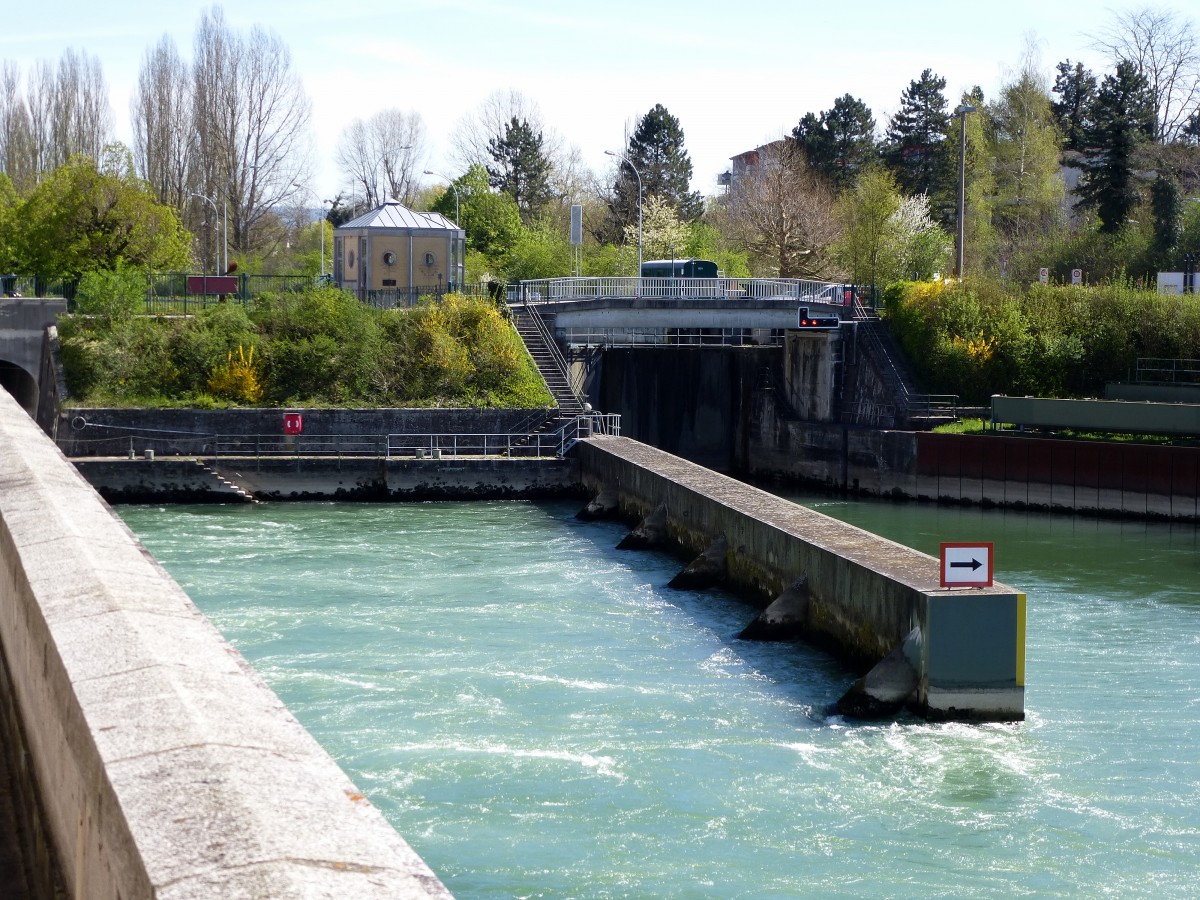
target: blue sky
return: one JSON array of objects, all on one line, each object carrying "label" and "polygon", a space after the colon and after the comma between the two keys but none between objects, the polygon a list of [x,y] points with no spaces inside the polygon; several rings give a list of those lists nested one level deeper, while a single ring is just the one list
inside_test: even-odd
[{"label": "blue sky", "polygon": [[[812,3],[795,0],[657,2],[618,0],[592,4],[540,1],[503,3],[466,0],[439,2],[338,0],[244,1],[223,6],[227,23],[240,31],[258,23],[275,31],[288,46],[313,104],[316,141],[315,191],[329,197],[339,186],[332,153],[344,125],[388,106],[421,113],[429,134],[429,156],[424,167],[457,175],[446,153],[456,123],[496,89],[517,89],[539,105],[545,121],[599,173],[612,165],[604,150],[621,150],[626,127],[659,102],[680,119],[694,166],[693,188],[710,194],[731,156],[788,132],[805,112],[828,109],[836,97],[848,92],[870,105],[881,128],[898,106],[901,92],[927,66],[948,80],[946,94],[953,106],[963,91],[978,83],[989,98],[1018,65],[1031,40],[1049,79],[1057,62],[1068,57],[1101,71],[1107,65],[1090,38],[1111,23],[1111,9],[1078,0],[1008,0],[1002,3],[879,2]],[[144,52],[167,32],[189,59],[196,22],[208,3],[175,1],[9,3],[0,21],[0,58],[17,61],[25,73],[37,59],[56,60],[68,46],[99,57],[109,86],[117,139],[130,141],[128,105]]]}]

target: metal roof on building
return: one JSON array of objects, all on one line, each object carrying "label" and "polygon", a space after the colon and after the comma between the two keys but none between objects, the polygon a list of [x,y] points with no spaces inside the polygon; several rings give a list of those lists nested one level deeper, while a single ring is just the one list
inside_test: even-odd
[{"label": "metal roof on building", "polygon": [[393,199],[341,225],[336,231],[355,229],[382,229],[411,231],[416,230],[461,230],[457,225],[439,213],[429,212],[416,212],[402,205],[399,201]]}]

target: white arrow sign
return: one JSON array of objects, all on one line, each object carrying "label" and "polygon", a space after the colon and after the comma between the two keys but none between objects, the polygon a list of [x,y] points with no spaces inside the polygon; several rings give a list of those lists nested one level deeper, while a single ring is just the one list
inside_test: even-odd
[{"label": "white arrow sign", "polygon": [[990,587],[993,583],[993,543],[972,543],[958,542],[956,543],[941,543],[941,587]]}]

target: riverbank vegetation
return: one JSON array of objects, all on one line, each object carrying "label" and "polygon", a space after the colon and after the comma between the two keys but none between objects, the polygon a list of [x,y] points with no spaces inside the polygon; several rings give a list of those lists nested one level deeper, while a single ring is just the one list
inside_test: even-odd
[{"label": "riverbank vegetation", "polygon": [[1200,306],[1192,296],[1157,294],[1121,280],[1098,286],[1031,285],[1027,288],[979,279],[963,282],[895,283],[884,294],[884,314],[923,387],[934,393],[957,393],[965,404],[986,404],[991,394],[1079,397],[1102,395],[1105,382],[1129,380],[1140,357],[1200,359]]},{"label": "riverbank vegetation", "polygon": [[149,316],[133,314],[145,285],[135,270],[85,277],[79,288],[78,313],[60,319],[61,358],[72,403],[83,405],[180,407],[251,406],[335,406],[339,407],[466,406],[533,408],[553,406],[553,401],[516,331],[492,302],[451,294],[425,300],[410,310],[375,310],[336,288],[324,287],[297,293],[265,295],[250,305],[233,302],[212,305],[196,316]]}]

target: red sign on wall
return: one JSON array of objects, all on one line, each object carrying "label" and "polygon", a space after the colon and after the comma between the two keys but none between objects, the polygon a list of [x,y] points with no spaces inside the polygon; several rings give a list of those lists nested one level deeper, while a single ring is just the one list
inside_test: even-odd
[{"label": "red sign on wall", "polygon": [[301,414],[295,413],[284,414],[283,425],[283,430],[286,435],[299,435],[302,431],[302,418]]}]

